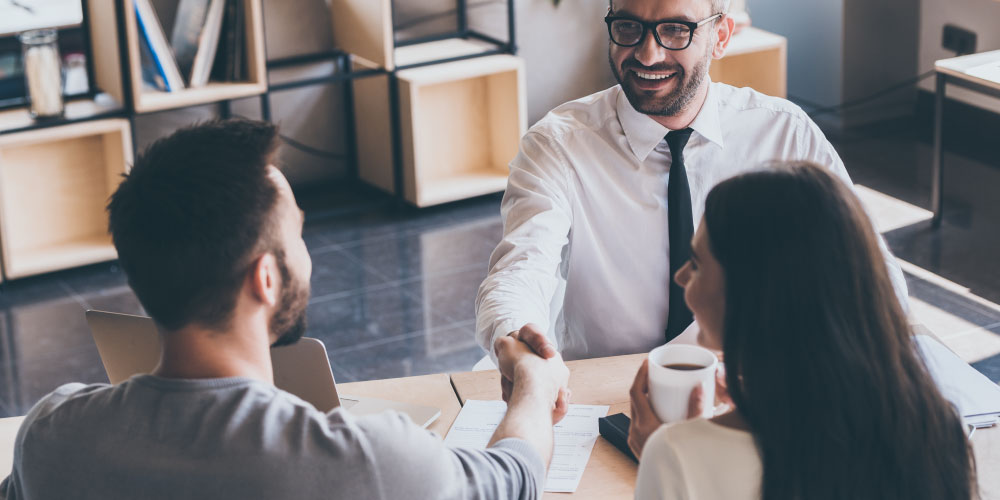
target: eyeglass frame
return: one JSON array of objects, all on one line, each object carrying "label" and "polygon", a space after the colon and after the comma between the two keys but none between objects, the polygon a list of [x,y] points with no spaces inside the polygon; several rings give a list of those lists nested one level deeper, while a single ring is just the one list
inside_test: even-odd
[{"label": "eyeglass frame", "polygon": [[[711,16],[698,22],[675,20],[645,21],[631,16],[613,15],[609,13],[604,19],[607,25],[610,40],[618,46],[627,47],[634,47],[639,45],[646,39],[647,33],[651,31],[658,45],[667,50],[678,51],[687,49],[691,45],[696,29],[706,24],[711,21],[724,17],[725,13],[718,13]],[[656,28],[663,24],[677,24],[686,26],[689,30],[689,38],[687,43],[684,47],[678,48],[673,48],[665,46],[661,40]],[[638,23],[643,27],[643,31],[636,43],[629,45],[617,42],[612,32],[612,23],[619,20],[626,20]]]}]

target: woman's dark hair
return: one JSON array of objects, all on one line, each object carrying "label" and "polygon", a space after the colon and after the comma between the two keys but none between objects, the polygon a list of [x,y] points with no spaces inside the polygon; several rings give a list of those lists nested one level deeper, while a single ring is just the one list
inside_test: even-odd
[{"label": "woman's dark hair", "polygon": [[121,265],[128,277],[129,284],[148,313],[168,330],[175,330],[193,323],[214,327],[223,327],[229,320],[251,259],[265,251],[277,251],[274,209],[278,198],[278,187],[268,175],[268,167],[279,144],[277,128],[274,124],[243,119],[211,121],[181,129],[149,146],[136,160],[108,204],[109,226]]},{"label": "woman's dark hair", "polygon": [[724,270],[726,306],[723,337],[728,387],[735,405],[752,430],[763,461],[762,499],[850,499],[971,499],[975,490],[975,464],[959,415],[942,396],[917,353],[907,319],[894,291],[876,234],[860,202],[845,183],[818,166],[796,162],[738,176],[717,185],[707,196],[705,222],[712,252]]}]

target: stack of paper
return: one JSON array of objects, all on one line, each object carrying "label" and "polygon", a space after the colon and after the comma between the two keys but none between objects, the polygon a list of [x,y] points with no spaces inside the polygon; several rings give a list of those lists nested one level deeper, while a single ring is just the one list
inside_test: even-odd
[{"label": "stack of paper", "polygon": [[[577,489],[599,433],[597,419],[607,415],[609,407],[597,405],[570,405],[568,415],[554,428],[554,452],[546,481],[545,492],[573,492]],[[445,440],[445,444],[455,447],[485,449],[490,439],[506,412],[506,404],[502,401],[490,401],[468,400],[453,424]]]},{"label": "stack of paper", "polygon": [[1000,387],[966,363],[953,352],[930,336],[920,335],[915,337],[924,360],[943,395],[956,406],[966,422],[976,427],[988,427],[1000,423]]}]

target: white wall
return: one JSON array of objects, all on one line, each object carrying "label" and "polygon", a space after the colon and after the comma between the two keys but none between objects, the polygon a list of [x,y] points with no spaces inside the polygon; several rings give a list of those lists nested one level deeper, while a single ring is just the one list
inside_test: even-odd
[{"label": "white wall", "polygon": [[607,0],[562,0],[559,7],[553,7],[551,0],[516,0],[519,55],[526,60],[529,118],[529,123],[533,123],[544,116],[549,110],[567,101],[588,95],[616,84],[608,60],[608,38],[606,26],[603,20],[607,12]]},{"label": "white wall", "polygon": [[825,0],[746,0],[753,26],[785,36],[788,40],[788,94],[824,106],[836,105],[842,101],[843,89],[841,76],[843,72],[843,32],[844,2]]},{"label": "white wall", "polygon": [[[1000,1],[994,0],[921,0],[921,19],[919,51],[920,72],[924,72],[933,69],[934,61],[943,58],[954,57],[954,53],[947,51],[941,47],[941,41],[943,26],[950,23],[974,31],[977,35],[977,52],[1000,49]],[[1000,99],[993,99],[962,89],[948,89],[948,96],[995,112],[1000,113]],[[920,84],[923,89],[934,91],[934,82],[931,78]]]}]

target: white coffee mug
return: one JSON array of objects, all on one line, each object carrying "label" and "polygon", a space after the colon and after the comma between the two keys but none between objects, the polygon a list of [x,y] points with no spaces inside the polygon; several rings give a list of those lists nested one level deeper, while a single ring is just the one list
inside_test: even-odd
[{"label": "white coffee mug", "polygon": [[[692,345],[663,345],[649,352],[649,394],[652,406],[659,419],[663,422],[674,422],[687,419],[689,403],[693,389],[700,384],[702,388],[704,405],[701,417],[711,418],[713,414],[715,394],[715,378],[719,359],[710,351],[704,348]],[[669,368],[664,365],[686,365],[686,369]]]}]

